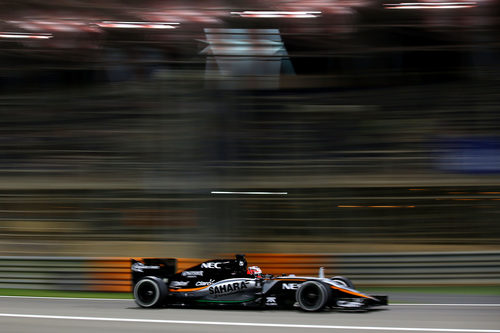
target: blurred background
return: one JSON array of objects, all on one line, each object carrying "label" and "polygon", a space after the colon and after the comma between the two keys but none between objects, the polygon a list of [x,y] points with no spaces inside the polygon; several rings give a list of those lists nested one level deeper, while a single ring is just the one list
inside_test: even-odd
[{"label": "blurred background", "polygon": [[202,257],[235,252],[304,253],[458,251],[498,250],[500,237],[500,28],[498,0],[462,1],[429,0],[416,2],[365,0],[188,1],[68,0],[60,1],[20,0],[0,2],[0,256],[163,256]]}]

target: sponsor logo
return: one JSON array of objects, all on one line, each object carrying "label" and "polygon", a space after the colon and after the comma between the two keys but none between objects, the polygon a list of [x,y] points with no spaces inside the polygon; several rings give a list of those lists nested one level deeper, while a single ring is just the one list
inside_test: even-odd
[{"label": "sponsor logo", "polygon": [[268,305],[272,306],[276,306],[278,305],[276,299],[276,297],[266,297],[266,301],[265,304]]},{"label": "sponsor logo", "polygon": [[160,269],[160,266],[147,266],[142,263],[138,262],[136,262],[131,266],[131,270],[135,272],[143,272],[144,269]]},{"label": "sponsor logo", "polygon": [[226,283],[215,286],[211,286],[209,289],[209,293],[215,295],[215,297],[232,294],[239,292],[244,289],[248,288],[247,284],[249,283],[245,281],[240,281],[238,282],[234,282]]},{"label": "sponsor logo", "polygon": [[199,286],[206,286],[210,285],[216,281],[212,279],[209,281],[200,281],[196,282],[196,284],[194,285]]},{"label": "sponsor logo", "polygon": [[201,264],[201,268],[217,269],[221,269],[221,263],[219,262],[206,262]]},{"label": "sponsor logo", "polygon": [[172,287],[184,287],[188,285],[189,283],[189,281],[172,281],[170,285]]},{"label": "sponsor logo", "polygon": [[300,284],[301,283],[283,283],[282,285],[282,289],[289,290],[297,290],[299,288]]},{"label": "sponsor logo", "polygon": [[182,276],[188,277],[192,277],[203,276],[203,271],[184,271],[183,273],[182,271]]}]

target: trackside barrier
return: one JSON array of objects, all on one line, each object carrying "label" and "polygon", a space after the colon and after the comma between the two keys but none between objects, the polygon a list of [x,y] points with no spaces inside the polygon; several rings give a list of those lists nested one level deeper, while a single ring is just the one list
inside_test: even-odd
[{"label": "trackside barrier", "polygon": [[429,253],[387,253],[365,254],[247,254],[248,263],[257,264],[266,272],[273,274],[280,274],[284,273],[300,275],[309,275],[316,276],[321,266],[325,268],[325,275],[343,275],[354,281],[356,285],[390,286],[399,285],[500,285],[500,252],[451,252]]},{"label": "trackside barrier", "polygon": [[[80,291],[96,291],[127,292],[131,291],[130,258],[117,257],[105,258],[73,257],[42,257],[0,256],[0,288],[25,289],[63,290]],[[194,259],[182,258],[178,260],[178,270],[183,270],[199,263],[201,259]]]},{"label": "trackside barrier", "polygon": [[[388,253],[366,254],[247,254],[248,265],[258,265],[267,273],[275,275],[286,274],[317,276],[319,267],[325,267],[325,275],[343,275],[348,277],[358,285],[390,286],[399,285],[500,285],[500,252],[447,252],[443,253]],[[130,274],[130,258],[46,257],[30,257],[4,256],[0,259],[0,288],[93,291],[104,291],[127,292],[131,291]],[[178,270],[184,270],[206,259],[178,258]],[[220,255],[220,257],[232,257],[232,255]]]}]

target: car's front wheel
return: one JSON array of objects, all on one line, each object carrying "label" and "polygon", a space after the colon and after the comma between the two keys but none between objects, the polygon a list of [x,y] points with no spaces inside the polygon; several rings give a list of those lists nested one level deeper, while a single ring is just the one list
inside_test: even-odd
[{"label": "car's front wheel", "polygon": [[296,293],[296,300],[302,310],[311,312],[315,311],[319,311],[323,309],[327,304],[329,300],[331,294],[327,287],[323,284],[317,281],[308,281],[300,285],[300,286]]},{"label": "car's front wheel", "polygon": [[133,290],[135,301],[138,305],[144,308],[149,308],[158,307],[163,304],[163,302],[167,294],[167,288],[165,284],[162,280],[156,277],[150,276],[142,279],[138,281]]},{"label": "car's front wheel", "polygon": [[355,289],[354,284],[348,278],[341,276],[334,276],[329,279],[331,280],[342,286],[349,287],[347,288]]}]

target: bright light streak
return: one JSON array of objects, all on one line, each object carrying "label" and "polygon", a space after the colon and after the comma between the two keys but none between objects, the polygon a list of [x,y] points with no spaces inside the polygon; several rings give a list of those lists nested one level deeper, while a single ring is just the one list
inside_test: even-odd
[{"label": "bright light streak", "polygon": [[103,21],[96,23],[96,25],[103,28],[113,28],[136,29],[174,29],[178,28],[179,23],[173,22],[133,22],[111,21]]},{"label": "bright light streak", "polygon": [[413,205],[373,205],[369,206],[355,205],[339,205],[336,207],[341,208],[415,208],[415,206]]},{"label": "bright light streak", "polygon": [[315,18],[321,15],[321,11],[244,11],[242,12],[231,12],[231,15],[237,15],[241,17],[250,18]]},{"label": "bright light streak", "polygon": [[237,191],[211,191],[211,194],[234,194],[253,195],[286,195],[289,193],[287,192],[255,192]]},{"label": "bright light streak", "polygon": [[53,37],[53,35],[49,33],[28,33],[8,32],[0,32],[0,38],[19,39],[49,39]]},{"label": "bright light streak", "polygon": [[414,2],[407,3],[389,4],[384,4],[385,9],[451,9],[468,8],[472,8],[477,6],[477,2],[430,2],[426,3]]}]

